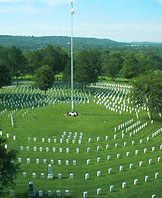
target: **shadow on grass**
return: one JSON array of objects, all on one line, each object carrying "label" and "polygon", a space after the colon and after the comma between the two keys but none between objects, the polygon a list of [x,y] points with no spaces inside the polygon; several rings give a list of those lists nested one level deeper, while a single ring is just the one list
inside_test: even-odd
[{"label": "shadow on grass", "polygon": [[100,113],[96,114],[98,113],[80,113],[80,116],[84,115],[85,116],[103,116],[112,117],[112,115],[105,114],[103,113],[104,114]]},{"label": "shadow on grass", "polygon": [[24,198],[28,197],[28,192],[23,192],[25,193],[16,193],[16,196],[14,197],[19,198]]}]

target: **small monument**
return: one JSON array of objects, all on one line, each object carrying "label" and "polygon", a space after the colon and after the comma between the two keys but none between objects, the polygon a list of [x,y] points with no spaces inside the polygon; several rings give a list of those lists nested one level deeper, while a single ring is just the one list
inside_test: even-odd
[{"label": "small monument", "polygon": [[53,179],[53,178],[52,165],[50,163],[48,166],[48,179]]},{"label": "small monument", "polygon": [[33,182],[29,182],[29,189],[28,198],[35,198],[36,196],[36,191],[34,189]]}]

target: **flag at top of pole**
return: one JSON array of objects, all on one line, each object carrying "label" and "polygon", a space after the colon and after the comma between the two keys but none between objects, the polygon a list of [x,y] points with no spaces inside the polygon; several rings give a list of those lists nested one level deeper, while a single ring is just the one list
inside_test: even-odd
[{"label": "flag at top of pole", "polygon": [[75,12],[73,6],[73,2],[71,2],[71,14],[73,15]]}]

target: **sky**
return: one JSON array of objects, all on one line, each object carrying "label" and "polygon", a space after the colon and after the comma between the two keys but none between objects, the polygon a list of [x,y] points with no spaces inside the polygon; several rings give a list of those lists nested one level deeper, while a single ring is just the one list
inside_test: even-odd
[{"label": "sky", "polygon": [[[74,26],[74,36],[79,37],[104,38],[122,42],[140,41],[162,42],[162,0],[73,0],[75,13],[73,16]],[[0,0],[0,35],[10,35],[33,36],[70,36],[71,32],[71,16],[70,12],[71,6],[71,0]]]}]

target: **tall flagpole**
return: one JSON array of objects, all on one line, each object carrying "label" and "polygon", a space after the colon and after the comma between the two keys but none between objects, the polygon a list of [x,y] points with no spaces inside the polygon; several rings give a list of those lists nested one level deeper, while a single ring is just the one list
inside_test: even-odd
[{"label": "tall flagpole", "polygon": [[74,97],[73,94],[74,96],[73,88],[74,90],[73,85],[73,17],[74,11],[73,7],[73,3],[71,0],[71,111],[73,114],[74,110]]}]

